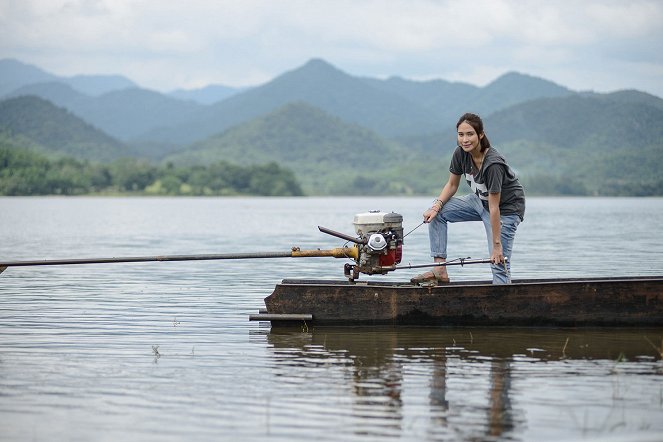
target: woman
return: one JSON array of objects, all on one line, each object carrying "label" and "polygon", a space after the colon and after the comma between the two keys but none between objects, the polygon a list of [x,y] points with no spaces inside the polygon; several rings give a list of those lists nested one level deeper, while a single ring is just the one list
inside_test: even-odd
[{"label": "woman", "polygon": [[[448,181],[433,204],[423,215],[424,222],[429,223],[429,235],[431,255],[436,263],[446,262],[447,252],[447,223],[467,221],[483,221],[487,236],[494,284],[510,283],[509,270],[510,260],[514,238],[517,227],[524,217],[525,207],[524,191],[517,178],[500,153],[492,147],[484,131],[482,119],[477,115],[468,112],[460,118],[456,126],[458,145],[452,156]],[[430,271],[416,276],[410,281],[419,284],[449,283],[446,266],[436,266]],[[453,197],[457,192],[462,174],[474,193],[459,197]]]}]

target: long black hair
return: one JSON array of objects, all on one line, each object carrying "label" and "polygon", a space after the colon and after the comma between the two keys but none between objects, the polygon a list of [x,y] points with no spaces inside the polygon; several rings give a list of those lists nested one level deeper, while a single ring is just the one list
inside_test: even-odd
[{"label": "long black hair", "polygon": [[480,140],[480,144],[481,146],[480,151],[483,152],[487,149],[491,147],[490,142],[485,134],[482,119],[478,115],[471,113],[466,113],[461,116],[456,125],[457,130],[462,122],[466,122],[472,126],[476,132],[478,136],[484,135]]}]

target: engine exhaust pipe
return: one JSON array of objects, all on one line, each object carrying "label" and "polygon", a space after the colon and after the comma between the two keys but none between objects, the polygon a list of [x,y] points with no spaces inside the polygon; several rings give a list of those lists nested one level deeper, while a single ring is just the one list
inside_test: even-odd
[{"label": "engine exhaust pipe", "polygon": [[318,229],[322,232],[357,244],[367,244],[368,239],[360,239],[338,232],[318,225]]}]

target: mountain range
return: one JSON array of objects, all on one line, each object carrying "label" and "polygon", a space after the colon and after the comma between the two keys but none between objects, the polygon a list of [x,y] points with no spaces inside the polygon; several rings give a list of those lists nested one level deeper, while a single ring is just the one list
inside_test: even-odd
[{"label": "mountain range", "polygon": [[170,146],[182,146],[218,133],[230,127],[268,113],[294,101],[304,101],[346,121],[359,124],[387,137],[416,135],[437,130],[442,122],[454,119],[468,106],[479,113],[486,114],[532,98],[564,96],[572,93],[567,89],[545,80],[511,72],[482,88],[463,83],[454,83],[438,80],[419,82],[397,78],[384,80],[356,77],[343,72],[323,60],[313,59],[300,67],[284,73],[266,84],[233,94],[217,102],[207,105],[139,88],[129,84],[124,88],[114,88],[116,81],[108,82],[104,93],[92,95],[77,90],[70,80],[62,81],[33,67],[0,61],[0,91],[6,91],[16,83],[21,65],[26,71],[24,77],[31,80],[0,96],[5,98],[26,95],[39,96],[69,110],[117,139],[138,145],[157,143]]},{"label": "mountain range", "polygon": [[[515,72],[505,74],[484,87],[442,80],[414,81],[396,77],[381,79],[352,76],[319,59],[314,59],[263,84],[249,89],[236,90],[217,85],[195,91],[175,91],[168,95],[140,88],[128,79],[117,76],[86,76],[87,90],[81,77],[62,78],[14,60],[0,60],[0,127],[4,135],[17,134],[43,150],[95,160],[107,160],[126,155],[179,164],[208,164],[212,161],[230,160],[243,165],[276,161],[293,169],[310,194],[396,193],[415,194],[438,192],[448,164],[448,157],[455,146],[455,121],[467,109],[483,115],[489,138],[509,160],[534,192],[592,194],[619,193],[619,188],[661,188],[654,165],[663,158],[663,99],[638,91],[620,91],[608,94],[572,91],[547,80]],[[47,114],[59,115],[59,124],[73,128],[82,123],[98,132],[73,131],[96,141],[102,132],[108,140],[90,142],[103,148],[83,154],[64,142],[52,143],[47,136],[36,137],[34,130],[48,127]],[[16,127],[17,106],[25,117],[33,107],[32,130]],[[40,97],[42,101],[25,101],[25,97]],[[631,169],[638,162],[637,175]]]},{"label": "mountain range", "polygon": [[71,77],[63,77],[52,74],[32,65],[26,64],[14,59],[2,59],[0,62],[0,97],[27,85],[45,83],[62,83],[68,85],[81,93],[93,96],[97,96],[110,91],[134,87],[137,87],[135,83],[125,77],[117,75],[79,75]]},{"label": "mountain range", "polygon": [[23,96],[0,101],[0,136],[18,141],[23,145],[53,156],[69,156],[85,160],[108,161],[136,155],[132,149],[89,124],[62,108],[57,107],[47,100],[34,96]]}]

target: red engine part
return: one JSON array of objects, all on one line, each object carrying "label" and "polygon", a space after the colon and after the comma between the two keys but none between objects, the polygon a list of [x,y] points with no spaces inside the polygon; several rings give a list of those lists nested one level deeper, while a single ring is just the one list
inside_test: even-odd
[{"label": "red engine part", "polygon": [[401,262],[402,258],[402,244],[399,243],[397,246],[395,256],[395,264],[399,264]]},{"label": "red engine part", "polygon": [[402,256],[402,245],[399,243],[395,249],[389,249],[387,253],[388,254],[380,255],[379,260],[379,265],[384,267],[391,266],[395,265],[401,262]]}]

